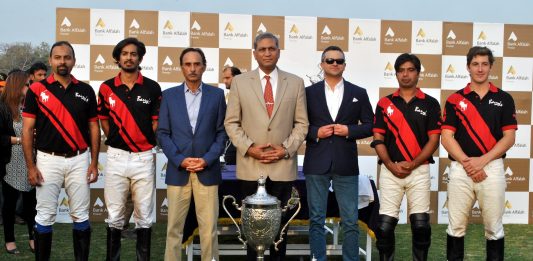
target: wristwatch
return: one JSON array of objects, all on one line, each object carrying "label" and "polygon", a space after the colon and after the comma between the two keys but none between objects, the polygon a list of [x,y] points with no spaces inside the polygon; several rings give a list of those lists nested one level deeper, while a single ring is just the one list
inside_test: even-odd
[{"label": "wristwatch", "polygon": [[283,147],[285,152],[284,160],[285,159],[289,159],[290,155],[287,149],[288,148]]}]

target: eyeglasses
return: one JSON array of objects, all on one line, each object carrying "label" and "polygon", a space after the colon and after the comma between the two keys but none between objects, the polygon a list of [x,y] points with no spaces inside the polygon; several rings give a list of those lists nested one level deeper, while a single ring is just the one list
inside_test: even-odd
[{"label": "eyeglasses", "polygon": [[339,59],[327,58],[323,61],[327,64],[331,64],[330,65],[334,63],[335,62],[339,65],[343,65],[345,63],[345,59]]}]

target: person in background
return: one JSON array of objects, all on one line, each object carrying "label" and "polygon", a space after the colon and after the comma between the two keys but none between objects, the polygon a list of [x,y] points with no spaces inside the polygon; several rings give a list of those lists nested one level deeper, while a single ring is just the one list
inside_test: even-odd
[{"label": "person in background", "polygon": [[[234,145],[232,144],[231,140],[228,139],[225,146],[224,157],[224,161],[226,165],[235,165],[236,163],[236,149]],[[230,90],[231,84],[233,77],[234,77],[241,74],[241,72],[239,68],[232,66],[230,67],[225,67],[223,70],[223,81],[225,85],[226,89]]]},{"label": "person in background", "polygon": [[2,193],[5,200],[2,210],[2,215],[4,219],[4,230],[5,248],[8,254],[16,254],[20,253],[15,242],[14,225],[15,211],[17,199],[22,195],[23,209],[23,217],[26,222],[28,229],[29,246],[31,251],[34,251],[33,229],[36,212],[35,208],[36,204],[35,188],[29,184],[27,176],[27,170],[21,144],[22,122],[22,118],[21,114],[24,98],[29,85],[29,76],[24,72],[15,72],[8,77],[5,90],[0,96],[1,112],[9,116],[11,126],[14,131],[10,136],[1,135],[2,142],[11,144],[11,160],[7,165],[5,171],[5,176],[2,177]]},{"label": "person in background", "polygon": [[30,83],[37,82],[42,80],[46,78],[47,73],[48,69],[46,65],[42,62],[37,62],[33,64],[32,65],[27,71],[27,72],[29,75],[30,79]]}]

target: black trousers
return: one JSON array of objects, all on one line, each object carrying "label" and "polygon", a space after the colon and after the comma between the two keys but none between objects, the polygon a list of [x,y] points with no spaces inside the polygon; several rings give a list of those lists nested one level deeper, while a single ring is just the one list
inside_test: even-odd
[{"label": "black trousers", "polygon": [[[267,178],[266,183],[266,187],[267,193],[278,198],[281,203],[281,207],[285,207],[287,203],[291,196],[293,184],[293,181],[273,181]],[[286,251],[287,240],[286,231],[283,236],[284,240],[278,246],[279,251],[275,251],[273,244],[270,247],[270,261],[279,260],[284,260]],[[239,180],[241,190],[242,194],[242,199],[246,198],[245,197],[256,193],[258,185],[257,181],[249,181]],[[247,260],[252,261],[256,261],[257,252],[249,246],[247,248]],[[281,222],[279,231],[285,225],[290,218],[291,214],[291,210],[282,214]],[[275,240],[276,241],[279,239],[279,235]]]},{"label": "black trousers", "polygon": [[2,213],[4,224],[4,236],[5,242],[15,242],[14,228],[15,214],[17,199],[21,193],[22,194],[23,206],[23,217],[26,222],[28,230],[29,239],[33,241],[33,226],[35,225],[36,207],[36,190],[34,189],[28,192],[23,192],[19,191],[8,184],[2,179],[2,192],[4,199],[4,203],[2,209]]}]

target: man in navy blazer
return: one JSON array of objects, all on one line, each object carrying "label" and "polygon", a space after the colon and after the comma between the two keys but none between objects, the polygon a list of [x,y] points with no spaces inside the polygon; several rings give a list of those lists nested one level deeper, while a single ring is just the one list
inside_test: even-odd
[{"label": "man in navy blazer", "polygon": [[358,177],[359,173],[356,140],[372,136],[373,111],[366,90],[343,79],[342,75],[346,65],[343,50],[336,46],[329,46],[323,51],[321,59],[321,67],[324,73],[324,80],[307,87],[306,92],[309,127],[306,139],[306,149],[303,170],[305,175],[310,219],[310,244],[311,256],[318,260],[326,261],[326,239],[324,227],[326,215],[329,189],[331,181],[340,210],[342,230],[344,235],[342,251],[344,260],[358,260]]},{"label": "man in navy blazer", "polygon": [[224,90],[202,83],[202,76],[206,68],[206,60],[203,51],[198,48],[187,48],[180,54],[180,64],[185,80],[183,84],[164,91],[160,110],[158,132],[158,139],[165,155],[169,158],[166,173],[168,208],[168,221],[165,260],[181,260],[181,245],[185,221],[192,195],[195,199],[196,213],[198,219],[202,260],[218,259],[217,223],[219,206],[218,193],[218,186],[221,182],[221,171],[219,158],[223,152],[227,138],[224,128],[224,122],[226,107]]}]

